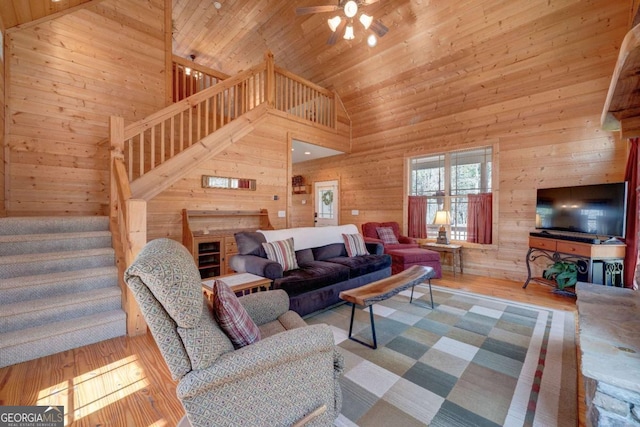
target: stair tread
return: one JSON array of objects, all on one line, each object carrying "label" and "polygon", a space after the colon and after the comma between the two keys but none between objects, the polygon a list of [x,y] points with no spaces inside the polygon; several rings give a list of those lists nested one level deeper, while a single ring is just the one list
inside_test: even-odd
[{"label": "stair tread", "polygon": [[22,276],[3,279],[0,279],[0,288],[5,290],[39,284],[43,285],[60,282],[85,278],[90,279],[95,277],[108,275],[117,274],[118,270],[116,266],[106,266],[104,267],[98,267],[79,270],[74,270],[51,273],[26,276]]},{"label": "stair tread", "polygon": [[91,315],[77,318],[48,323],[49,324],[4,333],[0,333],[0,348],[6,347],[53,337],[70,331],[88,329],[96,325],[123,320],[127,321],[125,313],[122,309],[114,310],[106,311]]},{"label": "stair tread", "polygon": [[96,237],[110,237],[111,233],[108,231],[88,231],[84,232],[60,232],[56,233],[32,234],[0,235],[0,243],[9,243],[31,241],[54,240],[59,240]]},{"label": "stair tread", "polygon": [[120,287],[115,286],[103,288],[69,294],[43,298],[38,298],[31,300],[16,302],[2,305],[2,313],[0,316],[5,317],[37,311],[41,311],[45,309],[59,308],[66,306],[70,306],[89,301],[113,297],[120,297],[121,293]]},{"label": "stair tread", "polygon": [[77,258],[88,257],[107,254],[114,254],[115,252],[113,248],[95,248],[93,249],[87,249],[76,251],[67,251],[49,252],[30,254],[23,254],[4,256],[0,256],[0,265],[7,264],[19,264],[23,263],[50,260],[70,258]]},{"label": "stair tread", "polygon": [[38,230],[37,233],[49,232],[84,231],[99,231],[109,230],[109,218],[106,216],[62,216],[46,217],[30,216],[28,217],[8,217],[0,218],[0,235],[8,235],[35,234],[34,230]]}]

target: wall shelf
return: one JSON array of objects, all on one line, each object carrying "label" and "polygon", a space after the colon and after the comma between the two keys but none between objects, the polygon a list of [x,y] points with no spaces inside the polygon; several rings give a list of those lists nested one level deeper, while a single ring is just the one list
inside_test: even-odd
[{"label": "wall shelf", "polygon": [[301,185],[297,186],[293,186],[292,189],[292,194],[310,194],[311,190],[311,186],[309,185]]}]

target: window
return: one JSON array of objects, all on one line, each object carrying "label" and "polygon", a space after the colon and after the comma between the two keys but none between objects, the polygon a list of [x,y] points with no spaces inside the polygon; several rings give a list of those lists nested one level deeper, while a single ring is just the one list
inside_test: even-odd
[{"label": "window", "polygon": [[492,188],[492,147],[484,147],[471,150],[453,152],[423,157],[418,157],[410,159],[410,189],[409,194],[413,196],[427,196],[427,238],[436,238],[439,226],[432,224],[437,210],[448,210],[451,216],[450,239],[459,241],[467,239],[468,194],[490,193]]}]

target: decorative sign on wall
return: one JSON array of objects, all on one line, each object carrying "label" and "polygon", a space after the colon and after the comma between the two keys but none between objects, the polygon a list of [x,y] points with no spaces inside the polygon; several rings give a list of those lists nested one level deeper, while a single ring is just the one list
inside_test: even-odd
[{"label": "decorative sign on wall", "polygon": [[250,179],[236,178],[202,175],[202,188],[236,189],[243,190],[247,190],[256,191],[256,179]]}]

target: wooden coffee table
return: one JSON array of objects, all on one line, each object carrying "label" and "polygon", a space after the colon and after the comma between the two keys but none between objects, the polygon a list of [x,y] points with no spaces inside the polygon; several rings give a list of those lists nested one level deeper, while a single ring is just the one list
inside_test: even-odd
[{"label": "wooden coffee table", "polygon": [[[376,281],[360,287],[340,292],[339,298],[352,304],[352,310],[348,338],[373,349],[377,348],[373,311],[373,304],[387,299],[410,287],[412,290],[410,300],[411,304],[413,300],[413,290],[415,285],[428,281],[432,310],[434,306],[430,279],[436,274],[432,267],[415,265],[403,271],[387,278]],[[373,345],[361,341],[351,336],[356,305],[369,307],[370,313],[370,320],[372,333]]]},{"label": "wooden coffee table", "polygon": [[263,289],[268,290],[271,288],[272,280],[267,278],[247,273],[234,273],[214,277],[202,281],[202,287],[209,300],[212,298],[212,287],[215,280],[220,280],[229,286],[231,290],[237,293],[239,292],[243,294],[257,292]]}]

